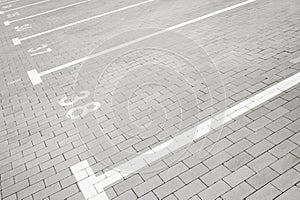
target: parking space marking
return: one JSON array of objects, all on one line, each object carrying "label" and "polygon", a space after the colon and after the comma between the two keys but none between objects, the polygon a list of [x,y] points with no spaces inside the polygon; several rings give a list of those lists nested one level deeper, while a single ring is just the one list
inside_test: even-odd
[{"label": "parking space marking", "polygon": [[19,78],[19,79],[12,81],[8,83],[7,84],[7,85],[11,85],[20,81],[21,81],[21,78]]},{"label": "parking space marking", "polygon": [[300,62],[300,56],[291,60],[290,61],[291,63],[296,64]]},{"label": "parking space marking", "polygon": [[91,0],[86,0],[84,1],[83,1],[71,4],[57,8],[53,9],[47,11],[32,15],[18,19],[13,20],[9,21],[4,21],[4,25],[7,26],[15,22],[16,22],[32,18],[46,14],[60,10],[71,7],[82,4],[88,2],[93,1]]},{"label": "parking space marking", "polygon": [[50,0],[46,0],[42,1],[34,3],[19,7],[10,9],[8,10],[0,11],[0,14],[2,14],[13,11],[28,7],[35,5],[41,4],[47,2],[52,1]]},{"label": "parking space marking", "polygon": [[56,31],[73,26],[81,23],[85,22],[102,17],[115,13],[126,10],[132,8],[148,3],[155,1],[156,0],[149,0],[142,2],[128,6],[118,9],[114,10],[101,14],[95,16],[82,20],[65,25],[52,29],[42,32],[29,36],[22,38],[13,38],[19,41],[17,44],[14,43],[14,45],[22,44],[21,43],[21,41],[27,40],[33,38],[50,33]]},{"label": "parking space marking", "polygon": [[[36,85],[42,83],[42,81],[41,77],[46,75],[66,68],[83,62],[85,61],[96,57],[122,48],[136,43],[163,33],[183,27],[187,25],[195,23],[200,21],[214,16],[228,11],[254,2],[257,0],[249,0],[244,2],[216,11],[191,20],[175,25],[161,31],[156,32],[152,34],[130,41],[114,47],[105,50],[101,52],[96,53],[89,56],[84,57],[70,62],[53,68],[42,72],[40,73],[35,69],[28,71],[27,72],[28,75],[33,85]],[[14,37],[13,42],[16,45],[21,44],[21,43],[20,39]]]},{"label": "parking space marking", "polygon": [[13,1],[9,1],[0,3],[0,5],[4,5],[17,2],[20,0],[15,0]]},{"label": "parking space marking", "polygon": [[[228,109],[216,116],[206,121],[184,133],[175,137],[168,141],[132,159],[116,168],[106,172],[100,176],[96,177],[89,164],[86,160],[71,167],[71,170],[74,175],[83,194],[86,199],[94,199],[109,200],[104,190],[108,186],[128,176],[134,172],[147,166],[169,154],[185,146],[209,133],[212,130],[216,129],[240,116],[245,113],[253,109],[269,100],[287,90],[300,83],[300,71],[294,75],[276,84],[261,92],[238,104]],[[215,121],[218,123],[213,123],[215,127],[210,127],[211,121]],[[162,150],[161,146],[166,147]]]}]

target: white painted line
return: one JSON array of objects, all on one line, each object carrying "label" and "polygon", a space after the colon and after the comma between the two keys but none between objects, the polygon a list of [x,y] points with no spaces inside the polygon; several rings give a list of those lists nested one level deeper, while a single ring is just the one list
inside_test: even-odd
[{"label": "white painted line", "polygon": [[14,45],[20,45],[21,43],[21,41],[17,38],[13,38],[12,41]]},{"label": "white painted line", "polygon": [[10,22],[8,21],[4,21],[4,25],[6,26],[10,25]]},{"label": "white painted line", "polygon": [[34,86],[35,85],[42,83],[41,77],[39,75],[37,71],[38,70],[33,69],[35,70],[31,70],[27,72],[28,76],[29,76],[30,80]]},{"label": "white painted line", "polygon": [[7,84],[7,85],[11,85],[20,81],[21,81],[21,78],[19,78],[19,79],[12,81],[8,83]]},{"label": "white painted line", "polygon": [[161,34],[175,29],[180,28],[193,23],[203,20],[208,18],[225,12],[234,9],[251,3],[257,1],[255,0],[249,0],[244,2],[222,9],[217,11],[185,22],[172,26],[164,30],[160,31],[154,33],[122,44],[105,50],[101,52],[96,53],[89,56],[84,57],[70,62],[53,68],[40,73],[39,72],[40,77],[63,69],[93,58],[122,48],[139,42],[144,40]]},{"label": "white painted line", "polygon": [[300,62],[300,57],[298,57],[289,61],[292,62],[290,63],[296,64]]},{"label": "white painted line", "polygon": [[[116,168],[109,171],[97,177],[96,178],[91,168],[87,161],[81,162],[71,167],[72,172],[74,175],[83,194],[86,199],[108,199],[104,191],[104,188],[126,177],[136,171],[145,167],[171,153],[191,143],[192,139],[194,141],[207,134],[212,130],[216,129],[225,124],[271,99],[285,91],[300,83],[300,71],[298,73],[278,83],[240,103],[228,109],[224,112],[206,121],[184,133],[173,138],[171,142],[168,141],[132,159]],[[154,149],[161,149],[165,147],[165,151],[154,151]],[[217,123],[210,123],[214,120],[217,120]],[[215,124],[215,127],[210,127],[210,124]],[[127,171],[127,173],[121,172],[123,171]],[[233,116],[232,113],[236,113]],[[81,172],[85,170],[85,173]]]},{"label": "white painted line", "polygon": [[118,9],[101,14],[95,16],[82,20],[65,25],[52,29],[42,32],[29,36],[22,38],[20,38],[20,41],[22,41],[30,39],[43,35],[60,30],[66,28],[79,24],[85,22],[102,17],[115,13],[126,10],[132,8],[148,3],[155,1],[156,0],[149,0],[139,3],[128,6]]},{"label": "white painted line", "polygon": [[50,0],[45,0],[43,1],[42,1],[34,3],[19,7],[7,10],[1,11],[0,10],[0,14],[2,14],[16,10],[17,10],[28,7],[35,5],[41,4],[47,2],[52,1]]},{"label": "white painted line", "polygon": [[10,4],[11,3],[18,2],[20,0],[15,0],[13,1],[8,1],[1,3],[0,4],[1,5]]},{"label": "white painted line", "polygon": [[57,8],[43,12],[36,14],[25,17],[22,18],[9,21],[5,21],[9,23],[6,24],[10,25],[10,24],[15,22],[24,20],[32,18],[46,14],[60,10],[71,7],[82,4],[88,2],[93,1],[91,0],[87,0],[83,1],[71,4]]}]

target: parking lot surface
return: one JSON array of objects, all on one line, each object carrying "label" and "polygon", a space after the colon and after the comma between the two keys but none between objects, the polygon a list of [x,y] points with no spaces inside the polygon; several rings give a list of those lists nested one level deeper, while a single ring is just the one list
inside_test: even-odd
[{"label": "parking lot surface", "polygon": [[7,200],[160,200],[272,200],[298,200],[300,196],[300,114],[300,3],[296,0],[198,0],[119,0],[115,1],[101,0],[0,0],[0,156],[0,199]]}]

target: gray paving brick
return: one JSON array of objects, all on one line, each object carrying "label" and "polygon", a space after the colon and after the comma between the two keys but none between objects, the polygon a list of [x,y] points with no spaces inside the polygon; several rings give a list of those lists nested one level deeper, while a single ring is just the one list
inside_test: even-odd
[{"label": "gray paving brick", "polygon": [[200,178],[203,182],[204,183],[209,186],[217,182],[221,179],[229,174],[230,172],[227,168],[222,165],[221,165],[216,168],[210,171],[206,174],[204,175]]},{"label": "gray paving brick", "polygon": [[282,129],[269,136],[267,139],[268,140],[274,144],[278,144],[290,137],[294,134],[293,132],[285,128]]},{"label": "gray paving brick", "polygon": [[126,192],[119,196],[113,199],[116,200],[122,200],[128,199],[132,200],[130,199],[134,200],[138,198],[137,197],[132,190],[130,190]]},{"label": "gray paving brick", "polygon": [[159,174],[159,175],[162,179],[165,183],[166,182],[175,177],[176,176],[177,176],[187,170],[188,170],[188,167],[186,166],[181,162],[179,162],[179,163],[167,169]]},{"label": "gray paving brick", "polygon": [[205,166],[203,164],[199,164],[191,168],[183,173],[179,175],[180,179],[184,181],[182,182],[188,183],[198,178],[210,170]]},{"label": "gray paving brick", "polygon": [[159,199],[161,199],[165,197],[174,192],[185,185],[184,184],[179,178],[175,178],[171,180],[155,189],[154,188],[154,192]]},{"label": "gray paving brick", "polygon": [[290,140],[286,140],[284,141],[269,151],[270,153],[278,158],[280,158],[290,152],[296,148],[297,148],[297,145],[290,141]]},{"label": "gray paving brick", "polygon": [[286,115],[289,111],[289,110],[283,107],[278,107],[278,108],[267,114],[266,117],[267,117],[272,120],[275,120],[281,117],[282,116]]},{"label": "gray paving brick", "polygon": [[227,137],[229,140],[235,143],[240,140],[252,134],[253,132],[253,131],[246,127],[244,127],[240,129]]},{"label": "gray paving brick", "polygon": [[275,199],[277,200],[298,200],[300,195],[300,188],[295,186],[294,186],[285,193],[281,194],[278,198]]},{"label": "gray paving brick", "polygon": [[230,185],[231,187],[235,187],[236,186],[247,179],[255,173],[252,170],[246,166],[243,166],[234,172],[224,178],[224,181]]},{"label": "gray paving brick", "polygon": [[273,132],[266,128],[262,128],[256,131],[252,134],[247,137],[247,139],[253,143],[257,143],[262,140],[266,138],[272,134],[273,134]]},{"label": "gray paving brick", "polygon": [[287,154],[287,155],[283,157],[271,165],[271,169],[272,168],[276,171],[280,173],[282,173],[289,169],[290,168],[294,166],[300,162],[300,159],[297,157],[291,154]]},{"label": "gray paving brick", "polygon": [[272,181],[272,183],[275,187],[283,192],[290,188],[291,187],[295,184],[300,181],[300,172],[297,171],[293,169],[291,169],[289,170],[283,174],[279,176],[279,177]]},{"label": "gray paving brick", "polygon": [[276,132],[277,131],[281,129],[291,123],[292,121],[284,117],[281,117],[277,119],[268,125],[266,127],[272,131]]},{"label": "gray paving brick", "polygon": [[270,149],[274,146],[273,144],[266,140],[262,140],[262,141],[256,144],[250,148],[245,151],[250,154],[250,155],[254,157],[258,157],[260,155],[264,153]]},{"label": "gray paving brick", "polygon": [[295,133],[299,133],[300,129],[300,124],[299,126],[300,122],[300,119],[297,119],[297,120],[288,125],[287,128]]},{"label": "gray paving brick", "polygon": [[254,158],[252,157],[248,154],[246,152],[242,152],[225,163],[224,164],[226,167],[232,171],[234,171],[238,169],[244,165],[249,162]]},{"label": "gray paving brick", "polygon": [[239,200],[243,199],[255,191],[255,189],[250,186],[250,185],[245,182],[243,182],[222,196],[223,199],[226,200]]},{"label": "gray paving brick", "polygon": [[228,148],[225,150],[229,153],[233,156],[234,156],[249,148],[253,145],[252,143],[245,139],[243,139],[239,141]]},{"label": "gray paving brick", "polygon": [[17,191],[17,195],[18,199],[24,199],[24,198],[29,196],[34,193],[45,188],[45,186],[43,182],[44,181],[41,181],[37,183],[29,186],[30,187],[27,187],[24,189],[18,192]]},{"label": "gray paving brick", "polygon": [[230,159],[233,156],[230,156],[227,152],[223,151],[222,151],[217,154],[211,157],[203,162],[205,165],[206,166],[210,169],[212,169],[216,167]]},{"label": "gray paving brick", "polygon": [[147,180],[143,183],[142,183],[137,186],[133,188],[133,190],[136,194],[139,197],[152,190],[162,184],[163,184],[163,181],[159,178],[161,177],[155,176]]},{"label": "gray paving brick", "polygon": [[254,121],[248,125],[246,126],[249,127],[251,130],[256,131],[266,126],[272,122],[271,120],[263,116],[263,117],[260,118]]},{"label": "gray paving brick", "polygon": [[260,171],[256,174],[247,180],[247,182],[251,184],[254,188],[258,189],[260,188],[272,180],[276,178],[279,174],[273,170],[268,167]]},{"label": "gray paving brick", "polygon": [[74,184],[66,188],[59,191],[60,192],[54,193],[54,194],[50,196],[50,200],[58,200],[67,198],[79,192],[79,190],[76,184]]},{"label": "gray paving brick", "polygon": [[274,199],[274,197],[278,196],[281,192],[273,186],[270,184],[267,185],[262,188],[263,189],[258,190],[254,193],[245,199],[250,200],[258,200],[256,199],[265,200],[269,200]]},{"label": "gray paving brick", "polygon": [[114,189],[118,195],[121,194],[126,191],[136,186],[137,185],[141,184],[143,181],[139,175],[136,175],[132,176],[125,180],[119,183],[114,186]]},{"label": "gray paving brick", "polygon": [[185,200],[190,198],[206,188],[206,186],[198,179],[197,179],[192,182],[186,185],[185,186],[174,193],[178,199],[183,200]]},{"label": "gray paving brick", "polygon": [[251,161],[251,162],[247,164],[250,168],[257,172],[263,169],[271,164],[277,160],[275,157],[270,154],[270,153],[267,152],[265,153]]},{"label": "gray paving brick", "polygon": [[216,199],[218,197],[222,195],[226,192],[231,189],[224,181],[220,180],[220,181],[211,186],[198,194],[199,195],[201,199],[206,200]]}]

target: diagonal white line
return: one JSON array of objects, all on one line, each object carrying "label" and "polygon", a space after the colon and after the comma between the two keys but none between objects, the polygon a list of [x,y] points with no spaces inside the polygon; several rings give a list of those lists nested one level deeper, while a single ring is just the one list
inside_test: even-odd
[{"label": "diagonal white line", "polygon": [[[264,103],[296,85],[300,83],[300,71],[298,73],[276,84],[261,92],[238,104],[228,109],[224,112],[202,123],[196,127],[156,147],[132,159],[116,168],[109,171],[97,177],[94,174],[87,161],[81,162],[71,167],[72,172],[77,180],[80,188],[86,199],[90,199],[92,196],[94,199],[109,200],[104,191],[104,188],[128,176],[138,170],[148,166],[154,162],[175,151],[208,134],[211,130],[216,129]],[[219,120],[213,128],[209,126],[213,120]],[[86,176],[82,176],[82,172],[86,170]]]},{"label": "diagonal white line", "polygon": [[3,13],[11,12],[12,11],[17,10],[28,7],[35,5],[41,4],[47,2],[52,1],[50,0],[45,0],[43,1],[42,1],[34,3],[19,7],[7,10],[1,11],[0,12]]},{"label": "diagonal white line", "polygon": [[139,3],[128,6],[118,9],[111,11],[98,15],[82,20],[65,25],[52,29],[39,33],[22,38],[19,38],[20,41],[22,41],[37,37],[43,35],[60,30],[66,28],[79,24],[85,22],[102,17],[115,13],[129,9],[135,7],[148,3],[155,1],[156,0],[149,0]]},{"label": "diagonal white line", "polygon": [[[96,53],[89,56],[84,57],[70,62],[39,73],[38,73],[36,69],[28,71],[27,73],[32,75],[28,76],[30,78],[33,85],[34,85],[38,84],[42,82],[41,77],[43,76],[68,67],[81,63],[85,61],[99,56],[108,53],[125,47],[136,43],[163,33],[183,27],[190,24],[209,18],[236,8],[249,4],[256,1],[257,0],[250,0],[243,2],[214,12],[209,14],[204,15],[200,17],[178,24],[170,27],[161,31],[156,32],[152,34],[130,41],[114,47],[105,50],[101,52]],[[14,38],[13,40],[17,39],[18,38]],[[16,43],[18,42],[13,42]]]},{"label": "diagonal white line", "polygon": [[71,7],[82,4],[88,2],[93,1],[91,0],[85,0],[87,1],[83,1],[71,4],[57,8],[43,12],[29,16],[18,19],[12,20],[7,22],[9,23],[10,23],[10,24],[15,22],[24,20],[32,18],[46,14],[60,10]]}]

